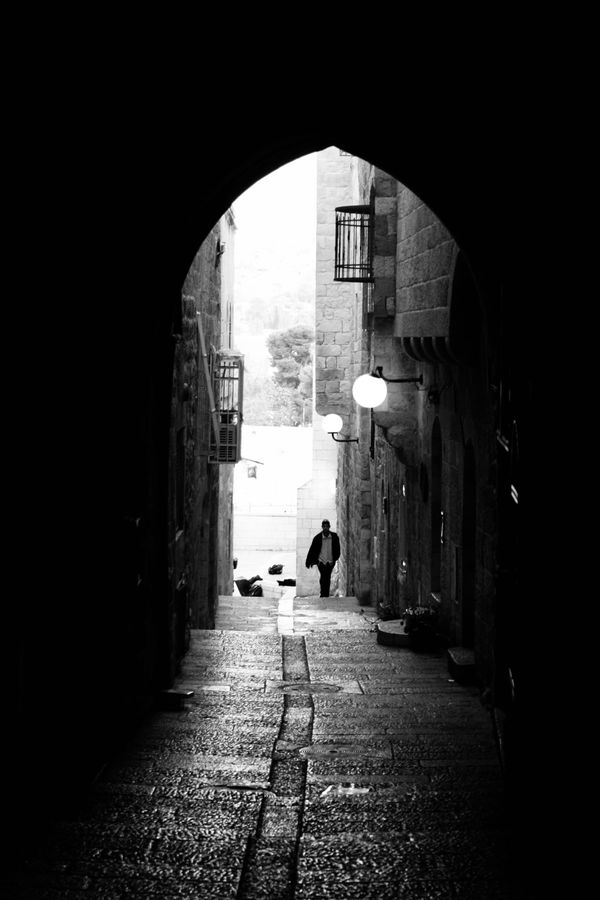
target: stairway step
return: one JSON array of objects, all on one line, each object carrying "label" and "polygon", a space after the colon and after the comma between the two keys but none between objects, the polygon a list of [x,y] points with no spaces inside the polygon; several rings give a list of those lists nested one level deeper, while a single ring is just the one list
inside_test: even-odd
[{"label": "stairway step", "polygon": [[397,619],[377,623],[376,627],[377,639],[377,643],[392,646],[406,647],[409,646],[409,636],[405,631],[405,623],[404,619]]},{"label": "stairway step", "polygon": [[447,662],[449,674],[458,681],[464,683],[474,683],[477,679],[474,650],[460,646],[456,646],[447,649]]}]

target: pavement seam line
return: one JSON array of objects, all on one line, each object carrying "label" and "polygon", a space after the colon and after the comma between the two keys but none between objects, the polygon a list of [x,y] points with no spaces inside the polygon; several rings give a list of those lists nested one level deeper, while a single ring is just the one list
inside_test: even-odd
[{"label": "pavement seam line", "polygon": [[[262,800],[254,833],[248,836],[242,869],[235,900],[253,896],[253,888],[260,879],[260,867],[257,857],[259,845],[264,837],[269,840],[269,818],[273,819],[272,826],[277,831],[277,797],[264,793]],[[311,743],[314,712],[314,706],[311,695],[290,695],[283,692],[283,707],[277,736],[274,741],[269,776],[269,780],[272,790],[277,781],[278,773],[289,760],[281,758],[277,748],[298,725],[289,713],[293,709],[306,709],[306,721],[300,723],[304,741]],[[295,833],[289,840],[294,844],[287,852],[283,843],[280,849],[279,863],[288,866],[290,874],[288,884],[289,900],[294,897],[298,865],[306,790],[308,761],[297,757],[290,760],[296,765],[299,776],[299,783],[293,797],[297,802]],[[284,682],[308,682],[310,678],[305,640],[303,636],[281,635],[282,673]],[[273,840],[279,839],[271,836]]]}]

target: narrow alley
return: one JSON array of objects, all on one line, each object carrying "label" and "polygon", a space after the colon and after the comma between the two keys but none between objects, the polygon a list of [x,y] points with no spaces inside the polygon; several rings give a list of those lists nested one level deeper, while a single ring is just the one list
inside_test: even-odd
[{"label": "narrow alley", "polygon": [[154,712],[133,740],[101,774],[84,805],[71,820],[55,821],[47,839],[0,888],[4,898],[82,900],[129,898],[263,898],[303,900],[310,898],[465,898],[497,900],[522,896],[510,873],[510,838],[503,805],[503,784],[490,718],[476,688],[452,680],[444,652],[422,652],[378,643],[373,609],[359,607],[356,598],[294,598],[293,591],[282,597],[221,597],[215,631],[196,630],[172,695],[173,707]]}]

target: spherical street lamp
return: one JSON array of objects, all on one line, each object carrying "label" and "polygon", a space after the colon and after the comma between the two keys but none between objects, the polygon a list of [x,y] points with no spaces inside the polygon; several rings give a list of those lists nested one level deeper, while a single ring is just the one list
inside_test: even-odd
[{"label": "spherical street lamp", "polygon": [[387,394],[387,389],[386,382],[380,377],[375,377],[370,374],[363,374],[356,379],[352,389],[352,393],[355,400],[360,406],[367,408],[373,408],[379,406],[385,401]]},{"label": "spherical street lamp", "polygon": [[339,415],[331,413],[324,417],[322,424],[323,430],[328,433],[340,432],[343,426],[343,420]]},{"label": "spherical street lamp", "polygon": [[327,414],[323,420],[322,425],[324,431],[330,434],[334,441],[342,443],[359,443],[359,438],[341,438],[336,436],[341,430],[343,426],[343,420],[338,414]]}]

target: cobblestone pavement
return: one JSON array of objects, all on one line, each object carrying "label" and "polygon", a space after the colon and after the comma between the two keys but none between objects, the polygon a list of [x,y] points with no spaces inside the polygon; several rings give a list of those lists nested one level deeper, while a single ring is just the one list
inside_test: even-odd
[{"label": "cobblestone pavement", "polygon": [[501,775],[489,716],[474,688],[459,685],[449,677],[444,655],[377,644],[373,610],[360,608],[354,598],[294,598],[288,594],[281,598],[221,598],[216,630],[195,631],[176,688],[195,692],[180,710],[156,711],[122,754],[107,767],[74,820],[56,822],[44,846],[29,858],[23,870],[0,884],[2,897],[107,900],[122,898],[221,898],[291,900],[314,898],[502,900],[525,897],[512,878]]}]

